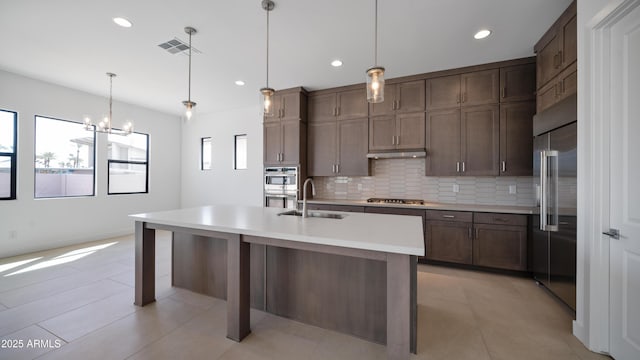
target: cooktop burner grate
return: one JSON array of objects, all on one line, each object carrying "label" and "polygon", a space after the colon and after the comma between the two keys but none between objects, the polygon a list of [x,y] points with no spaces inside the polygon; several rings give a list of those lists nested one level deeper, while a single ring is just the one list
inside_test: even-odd
[{"label": "cooktop burner grate", "polygon": [[405,199],[383,198],[370,198],[366,200],[369,203],[382,203],[399,204],[420,205],[424,205],[424,201],[423,200],[415,199]]}]

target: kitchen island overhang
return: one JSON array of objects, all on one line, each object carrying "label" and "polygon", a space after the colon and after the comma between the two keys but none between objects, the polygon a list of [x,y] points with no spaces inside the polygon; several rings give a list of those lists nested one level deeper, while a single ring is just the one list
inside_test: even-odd
[{"label": "kitchen island overhang", "polygon": [[[375,293],[387,299],[378,299],[386,307],[385,321],[376,324],[386,328],[374,330],[383,332],[382,340],[387,344],[388,358],[407,358],[409,353],[416,351],[417,306],[416,301],[416,257],[424,255],[422,221],[420,217],[372,214],[343,213],[343,219],[303,218],[295,216],[277,216],[281,209],[226,205],[218,205],[131,215],[136,221],[136,251],[135,305],[143,306],[155,300],[155,230],[167,230],[177,234],[186,234],[226,242],[226,294],[228,314],[227,337],[239,342],[249,334],[249,299],[250,245],[260,245],[279,250],[303,251],[322,256],[337,255],[346,259],[355,258],[370,260],[383,264],[383,272],[376,272],[385,278],[378,282],[386,287]],[[174,247],[180,241],[174,241]],[[357,286],[368,284],[351,284]]]}]

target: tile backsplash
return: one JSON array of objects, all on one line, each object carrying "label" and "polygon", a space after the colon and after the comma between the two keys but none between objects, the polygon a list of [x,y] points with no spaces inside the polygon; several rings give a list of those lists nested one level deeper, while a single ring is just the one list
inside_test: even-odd
[{"label": "tile backsplash", "polygon": [[[372,176],[362,177],[314,177],[316,188],[316,198],[344,200],[364,200],[371,197],[421,199],[430,202],[462,204],[510,205],[515,206],[534,206],[535,196],[532,177],[425,177],[425,159],[386,159],[372,160]],[[510,193],[510,188],[515,187],[515,194]],[[458,192],[454,192],[454,187],[457,187]]]}]

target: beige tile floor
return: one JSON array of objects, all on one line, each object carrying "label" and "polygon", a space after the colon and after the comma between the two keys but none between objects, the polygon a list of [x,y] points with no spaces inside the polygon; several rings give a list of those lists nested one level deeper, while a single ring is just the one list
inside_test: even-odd
[{"label": "beige tile floor", "polygon": [[[170,286],[170,233],[159,232],[157,241],[156,302],[142,308],[133,305],[134,266],[132,236],[118,238],[0,260],[0,346],[0,359],[290,359],[385,359],[385,346],[253,310],[251,314],[252,333],[240,344],[225,338],[226,309],[223,301]],[[577,359],[607,359],[607,357],[590,352],[571,334],[571,314],[529,279],[440,267],[419,265],[418,278],[418,354],[411,359]]]}]

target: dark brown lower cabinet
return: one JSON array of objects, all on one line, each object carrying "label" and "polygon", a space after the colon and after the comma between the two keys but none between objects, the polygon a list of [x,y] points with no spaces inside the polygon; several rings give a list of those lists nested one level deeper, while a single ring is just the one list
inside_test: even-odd
[{"label": "dark brown lower cabinet", "polygon": [[427,220],[425,229],[426,249],[426,259],[467,264],[472,264],[472,223],[467,222]]},{"label": "dark brown lower cabinet", "polygon": [[526,226],[510,226],[490,224],[475,224],[474,229],[473,252],[473,264],[481,266],[511,270],[525,271],[527,268],[527,230]]}]

